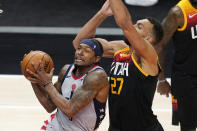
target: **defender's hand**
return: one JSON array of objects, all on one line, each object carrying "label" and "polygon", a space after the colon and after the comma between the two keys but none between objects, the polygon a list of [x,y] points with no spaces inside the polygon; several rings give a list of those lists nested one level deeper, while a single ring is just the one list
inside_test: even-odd
[{"label": "defender's hand", "polygon": [[110,7],[109,0],[105,0],[107,1],[105,2],[100,10],[100,13],[103,15],[108,16],[112,16],[113,15],[112,11]]},{"label": "defender's hand", "polygon": [[157,88],[157,92],[161,94],[159,95],[166,95],[166,97],[169,97],[169,93],[171,92],[171,87],[169,83],[165,80],[166,81],[158,81]]}]

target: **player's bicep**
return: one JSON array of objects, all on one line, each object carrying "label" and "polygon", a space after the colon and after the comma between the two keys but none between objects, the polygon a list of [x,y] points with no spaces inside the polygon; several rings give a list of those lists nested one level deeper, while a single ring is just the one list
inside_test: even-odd
[{"label": "player's bicep", "polygon": [[84,89],[87,88],[83,86],[83,87],[76,90],[72,97],[70,101],[71,108],[73,113],[71,114],[75,114],[80,110],[91,102],[95,97],[97,93],[97,91],[93,89]]},{"label": "player's bicep", "polygon": [[88,74],[88,75],[85,79],[83,85],[75,91],[70,101],[71,109],[72,107],[73,114],[75,114],[81,109],[90,103],[96,97],[98,93],[103,87],[107,87],[108,83],[107,76],[102,70],[101,72],[93,73]]}]

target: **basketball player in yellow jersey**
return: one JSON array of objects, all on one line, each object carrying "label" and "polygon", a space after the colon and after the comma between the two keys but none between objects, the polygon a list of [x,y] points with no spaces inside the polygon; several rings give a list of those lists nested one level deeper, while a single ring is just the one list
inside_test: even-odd
[{"label": "basketball player in yellow jersey", "polygon": [[164,30],[164,36],[158,48],[158,52],[162,51],[160,54],[160,62],[163,67],[164,65],[164,53],[163,49],[172,36],[175,49],[175,54],[173,62],[171,77],[171,84],[172,88],[170,90],[170,85],[165,79],[164,72],[161,73],[159,77],[158,90],[159,94],[163,94],[168,95],[171,90],[172,96],[172,102],[173,110],[172,125],[178,125],[180,121],[181,131],[196,131],[197,123],[197,68],[196,70],[197,64],[197,0],[182,0],[170,10],[166,18],[162,22]]}]

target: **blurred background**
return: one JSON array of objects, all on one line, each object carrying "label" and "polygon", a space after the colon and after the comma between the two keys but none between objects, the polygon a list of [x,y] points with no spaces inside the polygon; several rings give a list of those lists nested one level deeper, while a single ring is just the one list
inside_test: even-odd
[{"label": "blurred background", "polygon": [[[24,54],[29,52],[31,50],[41,50],[46,52],[51,55],[54,61],[55,65],[55,75],[59,72],[61,68],[64,64],[71,63],[73,62],[74,50],[72,46],[72,41],[81,28],[101,7],[105,0],[15,0],[17,1],[9,0],[0,0],[0,9],[4,11],[0,15],[0,67],[0,74],[21,74],[20,63],[22,59]],[[125,0],[127,6],[132,16],[134,22],[139,19],[149,16],[155,17],[161,21],[167,14],[168,10],[180,0],[152,0],[152,3],[146,4],[147,0]],[[123,39],[121,30],[117,27],[113,17],[110,17],[104,21],[104,23],[97,29],[97,37],[102,37],[108,40],[114,40]],[[110,64],[110,59],[103,58],[101,65],[105,68],[108,73]],[[168,57],[173,58],[173,51],[171,47],[167,46],[168,53]],[[170,68],[171,61],[167,61],[166,65],[167,67],[167,75],[169,76],[170,72]]]}]

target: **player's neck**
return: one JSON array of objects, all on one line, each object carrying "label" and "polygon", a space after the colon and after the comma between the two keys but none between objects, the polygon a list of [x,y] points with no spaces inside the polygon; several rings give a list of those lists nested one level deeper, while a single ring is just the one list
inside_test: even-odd
[{"label": "player's neck", "polygon": [[76,70],[73,72],[76,77],[79,77],[84,75],[85,74],[96,65],[94,63],[93,65],[83,66],[76,66]]}]

